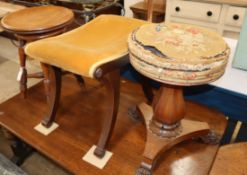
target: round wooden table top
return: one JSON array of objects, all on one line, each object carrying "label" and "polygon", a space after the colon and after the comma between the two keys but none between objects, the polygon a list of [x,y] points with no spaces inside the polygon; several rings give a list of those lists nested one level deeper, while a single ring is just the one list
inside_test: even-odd
[{"label": "round wooden table top", "polygon": [[210,175],[246,175],[247,173],[247,142],[243,143],[240,143],[228,145],[224,146],[220,148],[216,158],[212,169]]},{"label": "round wooden table top", "polygon": [[55,6],[41,6],[37,7],[34,7],[28,8],[11,13],[7,15],[3,18],[1,22],[4,29],[11,32],[18,33],[34,34],[47,32],[62,28],[68,24],[73,20],[74,16],[73,12],[69,9],[63,7]]}]

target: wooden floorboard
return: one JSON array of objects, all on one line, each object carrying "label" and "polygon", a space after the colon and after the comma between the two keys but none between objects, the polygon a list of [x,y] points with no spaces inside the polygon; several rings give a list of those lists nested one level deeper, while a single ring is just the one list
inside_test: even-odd
[{"label": "wooden floorboard", "polygon": [[[97,140],[100,134],[102,121],[104,116],[104,112],[107,107],[104,100],[108,96],[104,92],[104,87],[92,80],[86,80],[87,85],[86,89],[81,89],[74,78],[67,75],[63,77],[62,97],[60,107],[57,118],[57,122],[60,126],[57,130],[48,136],[44,136],[33,129],[41,120],[47,111],[46,103],[43,84],[39,84],[29,90],[27,99],[23,99],[18,95],[6,102],[0,105],[0,111],[4,111],[4,115],[0,116],[0,123],[1,125],[51,159],[71,172],[78,175],[133,175],[141,162],[145,144],[145,136],[146,132],[143,124],[128,117],[128,109],[141,102],[145,99],[140,86],[123,80],[121,84],[121,99],[119,113],[115,130],[108,149],[114,153],[112,158],[104,169],[100,170],[82,160],[82,156],[89,150],[92,145],[97,143]],[[162,155],[154,171],[155,175],[173,174],[200,175],[204,175],[208,174],[219,145],[207,145],[197,140],[191,140],[178,145]],[[224,116],[216,111],[188,101],[187,106],[187,113],[186,117],[194,120],[205,121],[209,123],[212,129],[216,130],[219,134],[223,134],[226,124]]]}]

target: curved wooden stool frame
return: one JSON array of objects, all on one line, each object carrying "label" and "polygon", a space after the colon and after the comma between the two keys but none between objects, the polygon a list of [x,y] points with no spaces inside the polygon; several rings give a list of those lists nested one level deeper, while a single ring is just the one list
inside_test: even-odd
[{"label": "curved wooden stool frame", "polygon": [[[105,154],[105,149],[112,134],[116,119],[118,111],[119,104],[120,86],[120,68],[128,63],[128,59],[126,56],[108,63],[102,65],[95,70],[94,78],[101,82],[106,88],[107,94],[109,95],[107,99],[108,103],[107,115],[104,120],[102,131],[98,142],[97,147],[94,153],[96,156],[102,158]],[[43,119],[42,124],[46,127],[50,127],[55,120],[56,113],[58,108],[59,104],[61,85],[61,70],[58,68],[47,64],[41,63],[44,74],[44,81],[46,93],[47,100],[49,107],[49,111],[46,117]]]}]

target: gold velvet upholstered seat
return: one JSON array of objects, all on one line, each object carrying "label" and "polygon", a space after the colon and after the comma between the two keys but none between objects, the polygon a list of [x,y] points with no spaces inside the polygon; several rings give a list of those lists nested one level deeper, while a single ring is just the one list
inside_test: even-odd
[{"label": "gold velvet upholstered seat", "polygon": [[79,74],[88,77],[94,78],[94,74],[97,67],[101,65],[114,60],[122,57],[128,53],[127,44],[126,40],[129,33],[134,29],[145,23],[144,21],[112,15],[101,15],[92,21],[79,28],[72,31],[59,36],[34,42],[26,46],[25,52],[30,56],[42,62],[56,66],[77,74]]},{"label": "gold velvet upholstered seat", "polygon": [[26,54],[35,59],[41,62],[42,67],[44,74],[44,81],[49,109],[48,115],[43,119],[42,124],[46,127],[50,127],[53,122],[54,122],[58,105],[60,95],[61,83],[61,69],[71,72],[80,76],[95,78],[100,81],[105,85],[107,93],[107,113],[103,122],[103,126],[97,146],[94,152],[95,155],[99,157],[103,157],[105,153],[105,148],[108,142],[115,124],[117,114],[118,110],[120,89],[120,68],[124,65],[129,62],[127,55],[128,54],[127,39],[128,35],[134,30],[147,22],[115,15],[101,15],[90,22],[76,29],[58,36],[33,42],[27,45],[25,49]]}]

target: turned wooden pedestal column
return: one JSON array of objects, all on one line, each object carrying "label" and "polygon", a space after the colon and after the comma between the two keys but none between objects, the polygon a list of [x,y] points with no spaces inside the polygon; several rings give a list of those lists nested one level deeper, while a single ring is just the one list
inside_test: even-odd
[{"label": "turned wooden pedestal column", "polygon": [[210,132],[209,126],[206,122],[202,122],[194,121],[183,119],[186,113],[186,104],[183,95],[183,87],[179,86],[167,85],[163,84],[158,93],[154,99],[152,107],[144,103],[139,105],[139,109],[145,120],[147,131],[147,137],[146,144],[143,156],[143,160],[140,167],[137,171],[136,175],[151,175],[151,172],[160,154],[175,145],[185,140],[205,136]]}]

